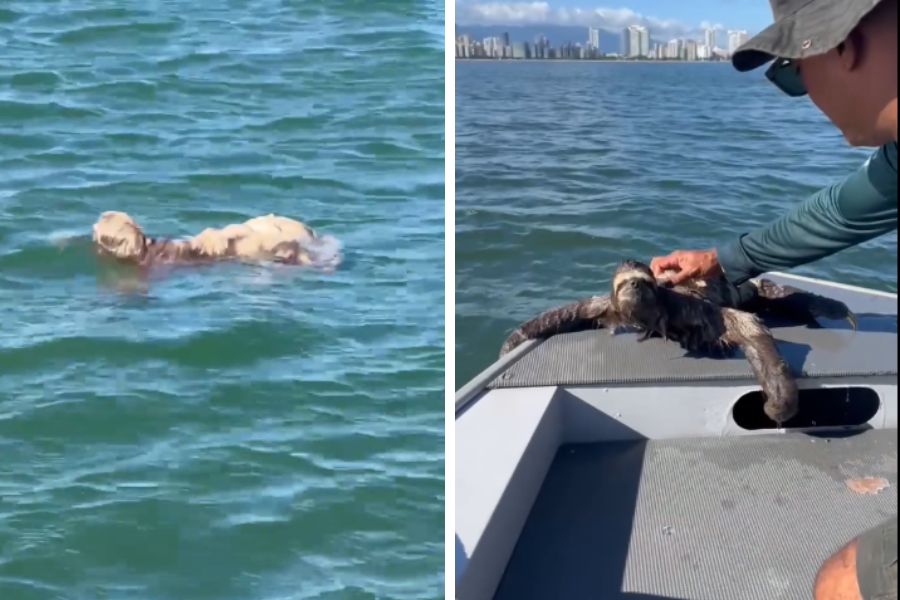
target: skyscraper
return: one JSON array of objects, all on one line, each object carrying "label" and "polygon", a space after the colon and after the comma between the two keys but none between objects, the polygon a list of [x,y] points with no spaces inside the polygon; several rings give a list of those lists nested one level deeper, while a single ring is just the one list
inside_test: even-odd
[{"label": "skyscraper", "polygon": [[523,59],[530,58],[530,54],[528,50],[528,44],[523,42],[515,42],[512,46],[512,58],[517,59]]},{"label": "skyscraper", "polygon": [[498,37],[494,36],[492,37],[484,38],[483,43],[484,52],[487,57],[494,58],[503,58],[503,51],[502,40]]},{"label": "skyscraper", "polygon": [[743,30],[732,30],[728,32],[728,53],[733,55],[737,48],[746,42],[749,38],[747,31]]},{"label": "skyscraper", "polygon": [[463,58],[467,58],[471,57],[470,49],[471,45],[471,39],[468,34],[464,34],[459,41],[461,48],[461,55]]},{"label": "skyscraper", "polygon": [[704,29],[704,41],[705,45],[709,47],[710,50],[716,47],[716,33],[715,29],[711,28]]},{"label": "skyscraper", "polygon": [[689,40],[691,39],[685,41],[684,45],[685,57],[686,60],[693,61],[697,60],[698,56],[698,45],[696,40]]},{"label": "skyscraper", "polygon": [[550,46],[549,41],[544,35],[539,35],[535,37],[532,58],[537,58],[544,59],[549,58],[548,54],[549,46]]},{"label": "skyscraper", "polygon": [[595,49],[598,49],[600,44],[600,32],[598,28],[589,28],[588,33],[588,46]]},{"label": "skyscraper", "polygon": [[641,47],[641,38],[639,29],[635,26],[629,26],[629,57],[635,57],[640,55]]},{"label": "skyscraper", "polygon": [[667,45],[666,58],[671,59],[680,59],[682,52],[682,39],[671,39]]},{"label": "skyscraper", "polygon": [[646,27],[640,27],[640,56],[646,57],[650,57],[650,41],[649,32]]},{"label": "skyscraper", "polygon": [[646,27],[635,25],[631,25],[623,31],[623,35],[622,54],[627,57],[649,57],[650,53],[650,44],[649,33]]}]

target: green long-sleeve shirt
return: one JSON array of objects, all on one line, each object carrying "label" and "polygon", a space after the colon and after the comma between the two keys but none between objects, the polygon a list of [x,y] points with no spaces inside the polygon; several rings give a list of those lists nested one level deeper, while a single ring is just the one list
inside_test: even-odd
[{"label": "green long-sleeve shirt", "polygon": [[842,181],[819,191],[769,226],[741,236],[732,242],[716,249],[719,262],[729,280],[736,284],[767,271],[787,269],[817,260],[897,229],[897,174],[898,144],[893,142],[878,149],[858,170]]}]

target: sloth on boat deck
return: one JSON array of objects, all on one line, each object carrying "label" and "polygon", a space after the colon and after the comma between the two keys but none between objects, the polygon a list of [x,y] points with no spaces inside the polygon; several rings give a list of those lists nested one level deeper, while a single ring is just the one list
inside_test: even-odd
[{"label": "sloth on boat deck", "polygon": [[157,263],[192,263],[230,259],[271,260],[276,262],[295,265],[307,265],[312,262],[308,249],[310,243],[318,239],[316,232],[301,222],[292,219],[271,214],[254,218],[240,224],[233,224],[220,229],[207,228],[195,237],[184,240],[157,239],[146,236],[140,226],[125,212],[108,211],[103,213],[94,225],[92,238],[101,254],[142,265],[149,265]]},{"label": "sloth on boat deck", "polygon": [[739,347],[745,355],[766,399],[763,411],[780,426],[797,414],[798,389],[787,365],[779,354],[772,334],[757,316],[768,314],[806,323],[815,322],[816,317],[848,320],[855,329],[857,320],[844,303],[767,280],[750,281],[737,288],[724,277],[708,280],[690,280],[674,287],[655,279],[648,265],[628,259],[618,267],[613,277],[611,295],[593,297],[547,311],[518,327],[503,344],[500,355],[504,355],[527,339],[542,339],[555,334],[605,327],[614,332],[619,327],[631,327],[643,331],[640,342],[654,335],[675,341],[688,351],[726,354]]}]

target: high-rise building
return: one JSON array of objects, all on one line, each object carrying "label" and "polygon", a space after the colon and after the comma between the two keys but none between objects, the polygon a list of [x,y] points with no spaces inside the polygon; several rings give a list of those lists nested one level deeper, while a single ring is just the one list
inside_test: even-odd
[{"label": "high-rise building", "polygon": [[716,30],[712,28],[708,28],[704,30],[704,44],[711,49],[716,46]]},{"label": "high-rise building", "polygon": [[698,56],[698,45],[696,40],[685,40],[684,44],[685,54],[684,58],[689,61],[693,61],[697,60]]},{"label": "high-rise building", "polygon": [[632,25],[623,30],[622,45],[622,54],[626,57],[650,57],[650,44],[649,33],[646,27],[636,25]]},{"label": "high-rise building", "polygon": [[495,57],[494,50],[494,42],[495,38],[492,37],[488,37],[483,39],[482,43],[484,51],[487,57],[493,58]]},{"label": "high-rise building", "polygon": [[732,30],[728,32],[728,51],[729,55],[733,54],[741,45],[748,41],[749,37],[747,31],[743,30]]},{"label": "high-rise building", "polygon": [[635,57],[640,56],[641,46],[641,41],[640,30],[633,26],[629,26],[629,57]]},{"label": "high-rise building", "polygon": [[636,28],[638,35],[638,56],[644,57],[649,56],[650,46],[649,32],[646,27],[640,26]]},{"label": "high-rise building", "polygon": [[538,58],[543,59],[548,58],[549,40],[543,35],[539,35],[535,37],[533,49],[532,58]]},{"label": "high-rise building", "polygon": [[499,42],[500,50],[499,49],[500,58],[512,58],[512,49],[510,41],[509,34],[505,32],[497,38]]},{"label": "high-rise building", "polygon": [[461,57],[466,58],[471,57],[470,50],[471,44],[471,40],[469,34],[465,34],[460,37],[457,44],[460,46],[460,51]]},{"label": "high-rise building", "polygon": [[504,58],[505,47],[503,41],[503,39],[497,36],[492,37],[493,42],[494,56],[496,58]]},{"label": "high-rise building", "polygon": [[697,58],[700,60],[710,60],[712,57],[712,49],[709,45],[704,43],[699,45],[697,49]]},{"label": "high-rise building", "polygon": [[598,28],[588,28],[588,47],[591,48],[598,49],[600,46],[600,32]]},{"label": "high-rise building", "polygon": [[527,43],[521,42],[515,42],[512,46],[512,58],[517,59],[524,59],[529,57],[528,47]]},{"label": "high-rise building", "polygon": [[671,59],[680,59],[682,54],[682,39],[671,39],[667,45],[666,58]]}]

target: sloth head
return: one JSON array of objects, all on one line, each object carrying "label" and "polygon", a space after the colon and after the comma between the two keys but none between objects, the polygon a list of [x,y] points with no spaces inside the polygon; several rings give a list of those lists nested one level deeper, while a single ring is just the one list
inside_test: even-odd
[{"label": "sloth head", "polygon": [[93,241],[97,244],[100,251],[121,259],[127,259],[138,260],[144,257],[148,242],[147,238],[141,229],[130,216],[123,212],[113,211],[103,212],[93,227]]},{"label": "sloth head", "polygon": [[630,313],[643,308],[654,309],[657,304],[659,293],[659,288],[650,268],[646,265],[637,261],[627,260],[619,265],[613,277],[611,301],[618,310]]}]

